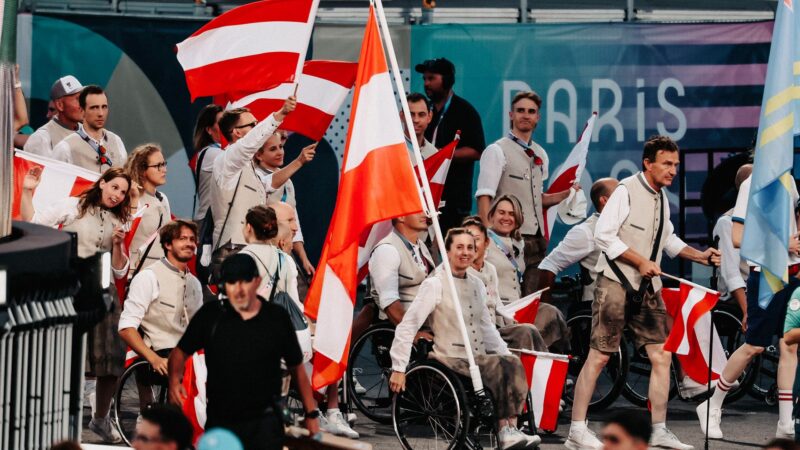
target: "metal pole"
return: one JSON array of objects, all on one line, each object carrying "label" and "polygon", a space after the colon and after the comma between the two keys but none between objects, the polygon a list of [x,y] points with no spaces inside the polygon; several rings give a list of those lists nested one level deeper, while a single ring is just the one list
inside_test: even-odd
[{"label": "metal pole", "polygon": [[[425,169],[417,140],[412,137],[411,141],[414,155],[422,184],[424,199],[431,217],[436,241],[442,256],[442,263],[451,295],[454,301],[454,308],[458,316],[462,336],[464,340],[471,379],[476,392],[484,390],[478,367],[475,362],[472,349],[468,344],[470,340],[463,317],[461,306],[451,271],[437,214],[438,209],[434,203]],[[373,0],[386,46],[397,91],[399,95],[407,130],[411,133],[413,126],[407,102],[405,96],[401,77],[381,0]]]},{"label": "metal pole", "polygon": [[626,11],[626,21],[634,21],[635,17],[634,16],[634,0],[627,0]]},{"label": "metal pole", "polygon": [[12,229],[12,220],[11,216],[13,188],[13,151],[5,149],[13,149],[13,138],[15,130],[13,130],[14,68],[16,57],[16,20],[18,1],[8,1],[0,2],[2,10],[2,24],[0,24],[0,118],[0,142],[5,150],[0,153],[0,239],[10,236]]},{"label": "metal pole", "polygon": [[527,23],[528,21],[528,1],[526,0],[520,0],[520,23]]}]

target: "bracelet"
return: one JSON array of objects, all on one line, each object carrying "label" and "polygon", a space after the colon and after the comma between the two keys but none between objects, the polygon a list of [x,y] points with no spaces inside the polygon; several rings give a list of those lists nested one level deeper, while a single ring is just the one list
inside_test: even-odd
[{"label": "bracelet", "polygon": [[319,408],[314,410],[309,412],[307,410],[305,413],[305,418],[308,419],[315,419],[319,418],[320,414]]},{"label": "bracelet", "polygon": [[22,86],[21,82],[17,81],[16,83],[15,81],[14,88],[16,89],[20,89]]}]

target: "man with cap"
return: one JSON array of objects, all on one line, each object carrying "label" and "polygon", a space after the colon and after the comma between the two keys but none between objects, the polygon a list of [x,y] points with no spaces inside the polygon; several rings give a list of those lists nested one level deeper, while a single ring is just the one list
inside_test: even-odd
[{"label": "man with cap", "polygon": [[104,128],[109,112],[108,100],[104,90],[96,85],[87,85],[78,96],[80,109],[83,114],[83,121],[78,126],[76,132],[71,134],[53,147],[53,158],[62,161],[81,167],[94,172],[101,173],[111,167],[123,167],[127,159],[127,152],[121,138],[116,134]]},{"label": "man with cap", "polygon": [[451,165],[448,172],[442,199],[444,203],[439,220],[443,232],[460,225],[464,218],[470,214],[472,202],[474,162],[480,159],[485,143],[481,119],[474,107],[468,101],[453,93],[453,86],[455,82],[455,65],[445,58],[436,58],[416,65],[415,70],[423,74],[424,90],[433,105],[432,118],[426,129],[425,138],[437,148],[442,148],[453,140],[456,133],[460,130],[461,136]]},{"label": "man with cap", "polygon": [[281,413],[282,359],[291,374],[300,394],[305,412],[306,427],[313,435],[319,431],[319,414],[308,377],[303,366],[303,356],[290,318],[284,307],[268,302],[257,294],[261,281],[256,263],[250,255],[238,253],[230,256],[224,260],[221,267],[222,299],[204,304],[190,322],[183,336],[169,357],[169,394],[171,402],[180,405],[188,398],[181,380],[188,355],[204,348],[208,374],[206,388],[208,401],[206,429],[217,427],[227,428],[237,435],[246,449],[282,449],[284,433]]},{"label": "man with cap", "polygon": [[50,92],[50,98],[56,110],[56,115],[45,124],[34,132],[28,139],[23,148],[26,151],[48,157],[52,157],[54,147],[77,129],[78,125],[83,119],[83,113],[80,107],[78,97],[83,89],[82,84],[71,74],[58,79],[52,86]]}]

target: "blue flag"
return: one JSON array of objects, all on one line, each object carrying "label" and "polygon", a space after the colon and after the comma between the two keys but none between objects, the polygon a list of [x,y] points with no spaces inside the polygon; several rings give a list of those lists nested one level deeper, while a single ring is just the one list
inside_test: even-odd
[{"label": "blue flag", "polygon": [[753,170],[741,252],[742,257],[762,267],[758,296],[759,305],[766,309],[775,293],[783,288],[788,282],[788,246],[794,207],[793,201],[794,181],[791,173],[793,164],[793,136],[800,133],[800,85],[795,81],[800,74],[800,31],[800,22],[793,8],[793,0],[779,0],[774,27],[760,117]]}]

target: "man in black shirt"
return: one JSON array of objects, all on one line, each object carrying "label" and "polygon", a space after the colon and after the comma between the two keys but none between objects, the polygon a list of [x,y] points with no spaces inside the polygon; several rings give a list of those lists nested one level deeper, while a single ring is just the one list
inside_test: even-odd
[{"label": "man in black shirt", "polygon": [[433,112],[432,119],[425,132],[425,137],[437,148],[441,149],[453,140],[457,131],[461,130],[461,137],[446,179],[443,195],[444,205],[441,210],[440,223],[444,234],[450,228],[459,226],[464,218],[471,214],[474,163],[480,159],[481,153],[485,147],[485,139],[480,116],[472,105],[466,100],[454,94],[453,87],[455,80],[455,65],[445,58],[438,58],[416,65],[415,70],[423,74],[424,90],[433,104]]},{"label": "man in black shirt", "polygon": [[318,412],[308,377],[302,365],[303,356],[288,314],[282,307],[265,301],[256,294],[261,281],[256,264],[250,256],[236,253],[225,260],[220,269],[227,299],[206,303],[191,320],[183,336],[169,357],[169,393],[171,402],[182,405],[187,396],[181,382],[185,362],[189,355],[204,348],[208,372],[207,391],[208,400],[206,428],[219,427],[227,428],[237,435],[246,449],[281,449],[283,444],[283,424],[280,416],[281,372],[281,360],[285,361],[299,389],[306,412],[306,426],[313,435],[319,431]]}]

